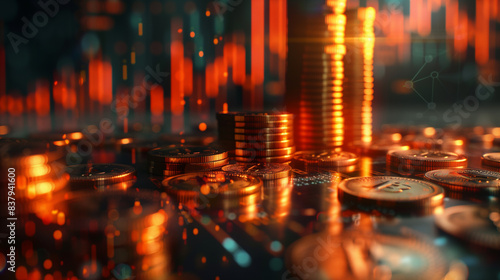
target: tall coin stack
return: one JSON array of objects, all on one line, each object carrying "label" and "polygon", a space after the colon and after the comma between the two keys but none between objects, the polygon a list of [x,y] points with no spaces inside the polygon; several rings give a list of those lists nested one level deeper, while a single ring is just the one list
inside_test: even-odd
[{"label": "tall coin stack", "polygon": [[288,113],[276,112],[240,113],[233,113],[217,113],[219,139],[219,143],[224,147],[228,149],[234,148],[230,154],[233,153],[236,161],[242,163],[262,162],[273,163],[282,163],[289,162],[295,150],[293,139],[293,115]]},{"label": "tall coin stack", "polygon": [[375,9],[371,7],[366,8],[360,8],[346,11],[346,17],[347,21],[345,34],[348,41],[347,46],[347,53],[344,59],[345,64],[344,93],[344,110],[345,128],[344,135],[346,142],[354,142],[363,145],[368,145],[372,140],[372,106],[374,81],[373,74],[374,29],[373,26],[375,18]]},{"label": "tall coin stack", "polygon": [[344,138],[343,133],[344,121],[342,109],[344,67],[343,58],[345,53],[344,36],[346,20],[344,13],[345,7],[345,1],[327,1],[327,7],[325,12],[322,16],[309,17],[303,33],[309,43],[304,46],[302,57],[302,73],[300,79],[300,95],[298,149],[303,150],[310,150],[336,148],[342,146]]}]

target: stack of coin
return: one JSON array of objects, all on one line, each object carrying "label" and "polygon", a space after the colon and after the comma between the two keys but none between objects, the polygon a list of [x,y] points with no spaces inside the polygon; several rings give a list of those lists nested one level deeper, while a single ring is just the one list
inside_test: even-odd
[{"label": "stack of coin", "polygon": [[398,173],[409,171],[419,171],[424,172],[436,169],[451,168],[465,168],[467,165],[467,158],[464,156],[449,152],[418,150],[396,150],[387,152],[386,160],[388,168]]},{"label": "stack of coin", "polygon": [[190,173],[179,175],[162,180],[162,185],[166,193],[182,204],[203,209],[207,207],[214,209],[224,209],[236,207],[243,207],[250,204],[254,205],[260,202],[262,186],[263,184],[260,178],[245,174],[231,174],[221,171],[217,172],[206,172]]},{"label": "stack of coin", "polygon": [[2,168],[2,181],[7,188],[8,178],[14,177],[13,186],[13,190],[16,200],[23,199],[34,199],[45,195],[49,195],[65,188],[69,178],[65,171],[66,166],[64,162],[65,158],[64,148],[60,147],[48,142],[30,142],[25,140],[7,139],[0,139],[0,165]]},{"label": "stack of coin", "polygon": [[304,33],[309,43],[304,47],[302,55],[302,73],[300,79],[299,129],[297,137],[298,149],[303,150],[315,150],[319,147],[327,149],[342,146],[344,138],[343,133],[344,123],[342,99],[343,98],[342,87],[344,76],[344,66],[343,59],[345,52],[344,35],[346,19],[343,13],[344,9],[335,3],[327,3],[332,5],[327,7],[322,15],[310,17],[304,26]]},{"label": "stack of coin", "polygon": [[343,180],[338,187],[338,191],[339,201],[344,204],[352,206],[365,211],[376,211],[393,216],[404,215],[426,215],[434,213],[438,209],[442,209],[444,197],[444,192],[442,188],[426,181],[408,178],[385,176],[377,176],[373,177],[356,177]]},{"label": "stack of coin", "polygon": [[288,164],[266,163],[258,163],[256,164],[234,164],[223,166],[222,170],[230,174],[247,174],[256,177],[258,177],[265,181],[282,179],[290,177],[291,173],[291,168]]},{"label": "stack of coin", "polygon": [[148,169],[151,174],[161,176],[173,176],[187,172],[211,170],[217,170],[228,163],[229,161],[227,152],[219,148],[210,146],[203,147],[189,146],[167,146],[153,149],[148,152]]},{"label": "stack of coin", "polygon": [[374,88],[373,67],[373,58],[375,38],[374,31],[375,9],[371,7],[366,8],[359,8],[346,11],[346,25],[345,36],[350,39],[346,46],[346,53],[344,60],[345,77],[343,83],[343,114],[345,121],[344,128],[345,126],[344,137],[347,142],[360,141],[364,143],[370,143],[372,140],[372,104]]},{"label": "stack of coin", "polygon": [[264,112],[260,113],[217,113],[219,136],[221,145],[231,149],[234,145],[234,155],[237,162],[246,163],[260,162],[275,163],[280,163],[289,162],[295,150],[293,139],[293,115],[287,113],[275,112]]},{"label": "stack of coin", "polygon": [[355,154],[349,152],[339,151],[341,152],[331,151],[301,151],[295,153],[292,160],[292,166],[296,168],[310,172],[322,170],[333,170],[337,171],[344,172],[350,168],[347,167],[353,167],[358,161],[359,157]]}]

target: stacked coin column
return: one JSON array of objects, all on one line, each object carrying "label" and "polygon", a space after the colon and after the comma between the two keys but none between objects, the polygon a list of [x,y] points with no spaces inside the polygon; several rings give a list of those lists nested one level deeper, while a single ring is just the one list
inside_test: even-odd
[{"label": "stacked coin column", "polygon": [[283,163],[290,162],[295,149],[293,138],[293,115],[284,112],[234,113],[217,113],[219,136],[219,142],[225,148],[229,150],[229,155],[233,154],[236,161],[240,163]]},{"label": "stacked coin column", "polygon": [[345,67],[344,92],[344,110],[345,128],[344,135],[346,143],[354,143],[357,145],[368,145],[372,140],[372,106],[374,81],[373,74],[374,30],[373,26],[375,18],[375,10],[370,7],[368,8],[360,8],[347,11],[346,16],[347,21],[345,35],[348,42],[346,43],[347,51],[344,61]]},{"label": "stacked coin column", "polygon": [[305,19],[307,24],[297,27],[304,43],[300,56],[293,58],[301,61],[300,70],[300,91],[299,96],[300,100],[298,109],[299,117],[297,131],[297,145],[300,150],[313,150],[329,148],[337,148],[343,145],[343,132],[344,122],[342,114],[342,84],[344,76],[343,69],[343,57],[345,53],[344,38],[345,18],[343,14],[345,7],[345,1],[327,1],[318,6],[322,10],[320,14],[312,14]]}]

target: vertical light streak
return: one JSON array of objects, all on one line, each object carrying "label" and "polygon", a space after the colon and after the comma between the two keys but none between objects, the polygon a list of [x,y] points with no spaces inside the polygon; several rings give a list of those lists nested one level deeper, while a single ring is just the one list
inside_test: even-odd
[{"label": "vertical light streak", "polygon": [[184,95],[186,96],[190,96],[193,92],[193,63],[191,58],[184,58]]},{"label": "vertical light streak", "polygon": [[476,1],[476,15],[475,38],[475,59],[478,64],[484,64],[488,62],[489,58],[489,14],[490,16],[489,7],[489,2],[486,0]]},{"label": "vertical light streak", "polygon": [[265,0],[252,0],[251,3],[251,82],[250,109],[256,110],[258,109],[262,109],[263,103],[263,93],[264,71],[264,55],[265,45],[264,47],[265,39],[265,17],[263,16],[265,13]]},{"label": "vertical light streak", "polygon": [[171,20],[171,44],[170,48],[171,62],[171,103],[170,101],[172,116],[172,123],[171,121],[172,132],[181,132],[184,128],[184,120],[183,118],[184,106],[184,48],[182,34],[184,33],[177,31],[182,30],[183,26],[182,19],[177,17],[176,17]]}]

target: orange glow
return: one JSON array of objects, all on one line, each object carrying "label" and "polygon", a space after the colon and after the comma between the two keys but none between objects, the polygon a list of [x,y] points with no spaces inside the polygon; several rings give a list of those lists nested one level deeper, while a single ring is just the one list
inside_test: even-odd
[{"label": "orange glow", "polygon": [[476,1],[476,17],[475,40],[475,59],[478,64],[484,64],[488,62],[489,58],[489,5],[489,1],[485,0],[483,1]]},{"label": "orange glow", "polygon": [[[246,51],[244,45],[238,45],[240,44],[233,46],[233,55],[232,59],[233,71],[233,83],[236,85],[244,85],[246,80]],[[242,40],[241,44],[244,44],[244,38],[245,37],[241,36],[241,40]],[[240,36],[235,36],[238,37]]]},{"label": "orange glow", "polygon": [[193,92],[193,63],[191,59],[192,58],[184,58],[184,95],[186,96],[190,96]]},{"label": "orange glow", "polygon": [[228,105],[229,104],[225,103],[223,105],[223,113],[227,113],[228,111]]},{"label": "orange glow", "polygon": [[190,37],[193,38],[195,37],[195,32],[193,31],[190,32]]},{"label": "orange glow", "polygon": [[207,127],[206,123],[203,123],[203,122],[199,124],[199,129],[200,131],[204,131],[208,128]]},{"label": "orange glow", "polygon": [[138,35],[141,36],[143,35],[143,24],[141,21],[138,25]]},{"label": "orange glow", "polygon": [[122,78],[123,80],[127,80],[127,65],[124,63],[122,67]]},{"label": "orange glow", "polygon": [[430,137],[434,136],[436,132],[435,128],[431,127],[426,127],[423,131],[424,136],[429,137]]},{"label": "orange glow", "polygon": [[251,3],[251,76],[250,78],[251,84],[250,109],[259,109],[262,107],[263,97],[263,89],[261,86],[264,81],[264,76],[265,70],[264,66],[265,40],[265,17],[261,16],[265,13],[265,0],[253,0]]},{"label": "orange glow", "polygon": [[215,66],[214,63],[210,63],[206,65],[205,74],[205,89],[207,97],[216,97],[218,93],[218,80],[216,76]]},{"label": "orange glow", "polygon": [[203,57],[204,56],[204,52],[203,51],[199,51],[198,55],[200,56],[198,57]]},{"label": "orange glow", "polygon": [[227,79],[227,66],[225,62],[224,57],[220,56],[216,58],[214,63],[216,79],[218,79],[218,82],[216,82],[220,85],[226,85]]},{"label": "orange glow", "polygon": [[112,100],[112,67],[110,61],[103,61],[99,59],[92,59],[89,63],[89,95],[92,100],[98,101],[102,104],[110,104]]},{"label": "orange glow", "polygon": [[[179,18],[173,18],[171,21],[171,29],[172,39],[170,51],[171,55],[171,108],[172,114],[179,116],[183,114],[184,108],[182,102],[184,99],[184,46],[182,42],[182,34],[177,34],[173,31],[177,30],[182,29],[182,20]],[[176,121],[175,124],[176,128],[172,130],[175,131],[184,125]],[[174,125],[174,120],[172,120],[172,125]]]},{"label": "orange glow", "polygon": [[46,259],[43,264],[43,267],[47,270],[51,269],[52,267],[52,261],[50,259]]},{"label": "orange glow", "polygon": [[152,86],[150,93],[150,108],[151,114],[155,116],[159,116],[163,115],[164,109],[164,91],[162,87],[163,86],[157,85],[153,87]]},{"label": "orange glow", "polygon": [[40,116],[45,116],[49,114],[50,112],[50,91],[48,82],[41,80],[40,80],[36,82],[35,100],[34,104],[36,113]]},{"label": "orange glow", "polygon": [[208,17],[212,14],[211,13],[208,9],[205,14],[206,14],[207,18]]},{"label": "orange glow", "polygon": [[110,30],[114,25],[114,21],[111,17],[107,16],[101,16],[93,15],[91,16],[86,16],[82,18],[81,22],[83,27],[90,30],[103,31]]},{"label": "orange glow", "polygon": [[104,3],[106,11],[110,14],[118,14],[122,13],[124,9],[124,5],[123,2],[119,1],[107,1]]},{"label": "orange glow", "polygon": [[62,237],[62,232],[60,230],[56,230],[55,232],[54,230],[53,237],[55,240],[60,240]]}]

